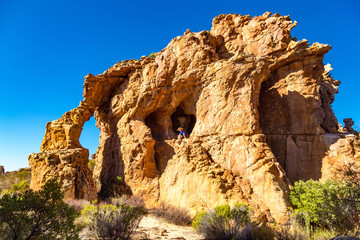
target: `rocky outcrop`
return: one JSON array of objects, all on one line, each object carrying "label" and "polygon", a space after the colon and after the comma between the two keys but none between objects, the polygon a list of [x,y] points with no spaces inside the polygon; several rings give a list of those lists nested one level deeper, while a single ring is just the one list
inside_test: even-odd
[{"label": "rocky outcrop", "polygon": [[65,198],[80,198],[89,200],[93,200],[96,196],[96,190],[94,181],[90,170],[87,165],[89,154],[88,150],[84,148],[80,145],[79,139],[84,122],[88,121],[93,114],[93,111],[81,102],[79,107],[66,113],[59,119],[47,124],[44,138],[39,153],[29,155],[29,164],[32,170],[31,189],[38,190],[48,180],[56,177],[65,192]]},{"label": "rocky outcrop", "polygon": [[[306,40],[298,41],[290,36],[290,31],[296,24],[288,16],[266,13],[261,16],[253,17],[234,14],[217,16],[210,31],[193,33],[189,30],[181,36],[175,38],[153,58],[143,57],[139,60],[127,60],[116,64],[103,73],[96,76],[89,74],[85,77],[83,100],[78,108],[71,110],[58,120],[48,123],[40,154],[31,154],[29,159],[33,174],[32,188],[38,188],[49,178],[57,176],[70,197],[92,198],[96,192],[102,197],[107,197],[114,193],[114,179],[122,179],[122,190],[143,196],[149,206],[162,201],[195,211],[225,203],[232,204],[239,202],[248,203],[254,208],[258,221],[275,219],[277,223],[286,223],[288,219],[288,192],[290,183],[299,179],[320,179],[323,175],[322,164],[329,148],[345,137],[337,133],[338,123],[331,107],[339,83],[329,75],[330,67],[323,64],[323,56],[331,49],[330,45],[315,43],[310,46]],[[96,165],[94,170],[95,190],[91,173],[86,165],[88,153],[78,142],[82,126],[95,113],[96,125],[100,130],[100,144],[96,153]],[[177,130],[180,126],[184,128],[187,138],[177,143]]]}]

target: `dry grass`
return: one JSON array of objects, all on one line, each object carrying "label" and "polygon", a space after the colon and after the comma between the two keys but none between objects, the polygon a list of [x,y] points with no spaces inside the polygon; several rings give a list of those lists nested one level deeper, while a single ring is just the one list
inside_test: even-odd
[{"label": "dry grass", "polygon": [[140,207],[145,208],[144,202],[142,198],[140,196],[136,195],[126,195],[124,194],[120,197],[116,198],[112,198],[110,199],[110,203],[117,206],[122,205],[124,205],[136,207]]},{"label": "dry grass", "polygon": [[190,226],[193,219],[192,218],[187,210],[180,208],[175,207],[166,203],[162,202],[163,203],[160,203],[159,207],[153,209],[152,213],[157,217],[162,218],[169,222],[177,225]]},{"label": "dry grass", "polygon": [[82,199],[68,199],[65,201],[68,205],[73,207],[79,211],[83,210],[84,206],[89,203],[89,201]]}]

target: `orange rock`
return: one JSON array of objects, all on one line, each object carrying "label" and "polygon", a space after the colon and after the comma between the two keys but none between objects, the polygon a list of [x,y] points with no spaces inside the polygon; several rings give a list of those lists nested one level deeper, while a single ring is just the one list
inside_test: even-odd
[{"label": "orange rock", "polygon": [[[331,107],[339,83],[329,75],[330,68],[322,63],[324,55],[331,49],[330,45],[315,43],[310,46],[306,40],[298,41],[290,36],[290,31],[296,24],[287,16],[268,13],[255,17],[232,14],[214,17],[212,30],[195,33],[188,31],[172,40],[166,48],[151,58],[143,57],[139,60],[127,60],[116,64],[103,73],[96,76],[90,74],[85,77],[83,100],[78,108],[71,110],[58,120],[48,123],[40,154],[31,154],[29,159],[34,175],[32,187],[36,189],[50,177],[58,177],[67,191],[69,197],[85,197],[85,190],[79,190],[83,181],[89,199],[98,193],[101,198],[114,194],[113,181],[119,177],[123,182],[122,190],[143,196],[148,205],[156,205],[160,200],[179,207],[188,208],[193,212],[223,204],[247,203],[255,209],[255,217],[258,221],[269,220],[284,224],[288,222],[288,194],[290,183],[302,179],[320,179],[327,172],[324,161],[327,151],[344,136],[337,134],[338,124]],[[93,187],[92,176],[86,165],[88,156],[80,145],[79,138],[83,124],[95,113],[96,126],[100,129],[100,144],[96,153],[94,175],[97,190]],[[187,138],[177,143],[177,130],[180,126],[184,128]]]}]

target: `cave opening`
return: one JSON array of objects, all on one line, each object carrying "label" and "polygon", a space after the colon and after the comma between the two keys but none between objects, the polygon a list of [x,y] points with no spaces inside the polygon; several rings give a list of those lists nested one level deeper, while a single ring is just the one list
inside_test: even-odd
[{"label": "cave opening", "polygon": [[177,107],[175,112],[171,115],[172,125],[172,130],[177,133],[177,129],[180,127],[184,128],[185,134],[188,138],[190,135],[191,134],[196,122],[196,119],[195,115],[191,114],[186,114],[181,105]]},{"label": "cave opening", "polygon": [[176,139],[178,132],[177,130],[180,126],[184,129],[186,137],[189,137],[193,130],[196,122],[196,117],[192,114],[188,114],[185,109],[184,104],[180,104],[170,116],[169,111],[158,110],[149,114],[145,119],[145,124],[151,129],[151,133],[154,140],[161,141],[165,140]]},{"label": "cave opening", "polygon": [[145,119],[145,123],[151,130],[151,132],[153,139],[158,140],[164,140],[166,139],[168,134],[167,127],[168,129],[167,125],[169,125],[166,114],[160,111],[155,111],[157,112],[153,112],[146,117]]}]

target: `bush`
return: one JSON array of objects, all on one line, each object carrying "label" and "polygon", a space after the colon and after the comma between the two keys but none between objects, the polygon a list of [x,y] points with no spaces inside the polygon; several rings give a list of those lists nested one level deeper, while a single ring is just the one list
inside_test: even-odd
[{"label": "bush", "polygon": [[96,164],[95,160],[89,159],[88,162],[88,167],[92,172],[94,169]]},{"label": "bush", "polygon": [[[31,174],[30,171],[22,170],[18,172],[8,172],[4,174],[0,174],[0,196],[6,193],[12,193],[14,192],[10,190],[14,187],[15,188],[20,187],[18,184],[23,181],[27,181],[29,183],[31,178]],[[25,182],[22,183],[23,187],[20,191],[24,191],[29,188],[27,188],[24,186]],[[13,186],[16,185],[18,186]]]},{"label": "bush", "polygon": [[236,204],[234,208],[232,208],[228,205],[222,205],[217,207],[213,210],[203,213],[198,214],[193,223],[194,228],[202,235],[207,239],[247,239],[246,234],[250,232],[245,228],[250,221],[250,216],[251,212],[250,208],[246,205],[242,204]]},{"label": "bush", "polygon": [[88,237],[102,240],[115,239],[119,239],[124,240],[131,239],[137,228],[139,223],[143,217],[146,213],[143,208],[135,207],[124,205],[118,207],[111,205],[103,205],[100,207],[88,207],[84,208],[82,214],[91,214],[91,224],[88,225]]},{"label": "bush", "polygon": [[174,206],[161,202],[159,207],[155,208],[154,207],[153,213],[156,217],[163,218],[169,222],[178,225],[190,226],[192,222],[192,219],[189,213],[186,209],[178,208]]},{"label": "bush", "polygon": [[17,172],[17,177],[21,180],[29,180],[31,177],[31,172],[29,171],[23,170],[19,170],[19,172]]},{"label": "bush", "polygon": [[4,240],[9,239],[78,239],[78,233],[74,225],[74,221],[78,214],[76,210],[63,202],[64,194],[55,180],[51,180],[46,183],[40,191],[36,192],[32,190],[28,190],[20,194],[5,194],[0,200],[0,235]]},{"label": "bush", "polygon": [[123,193],[127,191],[123,190],[125,189],[125,182],[124,182],[122,177],[118,176],[114,179],[110,180],[109,187],[110,185],[110,191],[112,194],[113,195],[118,197],[119,196],[123,195]]},{"label": "bush", "polygon": [[143,200],[140,196],[136,195],[128,195],[124,194],[120,197],[116,198],[111,198],[111,204],[115,205],[116,206],[126,205],[136,207],[140,207],[145,209],[144,201]]},{"label": "bush", "polygon": [[21,192],[25,191],[26,190],[30,189],[30,184],[28,180],[24,180],[18,183],[13,185],[10,191],[10,192],[15,193],[20,191]]},{"label": "bush", "polygon": [[155,58],[157,53],[154,52],[150,54],[149,57],[151,58]]},{"label": "bush", "polygon": [[349,234],[357,230],[359,222],[359,213],[360,207],[358,204],[360,198],[354,198],[355,193],[359,190],[352,183],[342,183],[331,181],[327,181],[323,184],[318,181],[310,180],[306,182],[301,181],[296,182],[290,192],[290,202],[296,207],[295,212],[300,218],[307,232],[310,237],[315,228],[335,230],[334,231],[340,234]]},{"label": "bush", "polygon": [[199,230],[198,229],[201,219],[203,219],[207,213],[206,211],[200,211],[202,212],[198,212],[192,222],[192,226],[195,230]]},{"label": "bush", "polygon": [[28,180],[24,180],[20,182],[13,185],[12,186],[9,190],[7,190],[3,191],[3,195],[4,194],[21,193],[26,191],[26,190],[30,189],[30,184]]},{"label": "bush", "polygon": [[272,228],[264,224],[260,226],[255,226],[250,230],[250,234],[246,234],[247,236],[251,235],[251,240],[274,240],[276,235],[275,234]]}]

